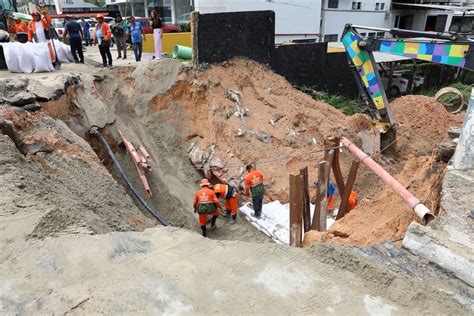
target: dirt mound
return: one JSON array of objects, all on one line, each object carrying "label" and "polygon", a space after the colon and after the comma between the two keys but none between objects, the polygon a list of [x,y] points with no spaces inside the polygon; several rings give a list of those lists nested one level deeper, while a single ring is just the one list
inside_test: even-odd
[{"label": "dirt mound", "polygon": [[[253,162],[265,173],[269,199],[288,200],[288,173],[297,171],[299,167],[306,165],[315,165],[314,161],[322,157],[321,151],[325,137],[340,134],[347,130],[346,116],[339,111],[328,105],[314,100],[307,95],[295,89],[282,77],[263,66],[251,61],[236,59],[214,67],[202,72],[191,72],[182,76],[178,82],[162,95],[158,95],[150,101],[149,111],[152,116],[166,112],[178,102],[186,114],[174,111],[167,116],[167,120],[180,120],[180,132],[185,140],[190,142],[189,155],[194,165],[209,177],[215,176],[222,180],[238,185],[242,179],[245,163]],[[314,168],[310,168],[311,177],[315,177]],[[359,126],[354,123],[355,127],[348,132],[352,133]]]},{"label": "dirt mound", "polygon": [[[47,124],[48,115],[62,119],[69,128],[39,129],[28,130],[23,139],[28,143],[42,143],[46,151],[53,147],[53,156],[65,159],[78,159],[88,164],[89,168],[107,177],[107,172],[87,146],[78,147],[59,135],[74,132],[84,137],[90,125],[104,127],[103,132],[138,189],[142,187],[130,158],[120,145],[119,129],[134,143],[143,143],[150,153],[152,169],[149,178],[154,197],[148,201],[162,216],[176,226],[192,229],[198,227],[192,209],[192,197],[203,174],[215,181],[219,179],[237,186],[242,184],[245,163],[252,162],[266,175],[267,200],[288,201],[288,174],[298,172],[300,168],[308,166],[310,182],[317,177],[316,165],[323,157],[324,140],[329,136],[344,135],[356,142],[356,133],[370,127],[370,120],[361,114],[349,117],[327,104],[315,100],[291,86],[285,79],[263,66],[248,60],[236,59],[201,71],[184,68],[179,62],[168,60],[113,70],[109,75],[80,77],[82,84],[43,106],[44,110],[34,117],[42,124]],[[448,127],[461,125],[461,115],[453,116],[431,98],[410,96],[397,99],[392,106],[395,118],[399,123],[397,147],[385,153],[391,162],[380,161],[389,172],[402,180],[420,187],[414,194],[423,194],[429,190],[443,166],[430,159],[431,152],[444,137]],[[334,226],[334,232],[326,233],[320,239],[361,244],[368,244],[401,237],[413,215],[366,167],[361,166],[355,187],[359,194],[359,208]],[[247,240],[257,240],[259,235],[247,224],[236,229],[226,228],[212,237]],[[347,174],[352,158],[346,151],[341,153],[341,166],[343,174]],[[107,164],[108,156],[96,141],[89,139],[101,159]],[[26,132],[30,117],[17,117]],[[113,167],[108,168],[116,179],[120,178]],[[389,205],[393,212],[379,205]]]},{"label": "dirt mound", "polygon": [[[359,206],[333,225],[327,233],[311,233],[306,244],[318,243],[327,241],[354,244],[364,246],[388,240],[396,240],[403,237],[410,223],[414,220],[418,220],[414,213],[390,188],[382,186],[373,199],[366,198],[359,202]],[[440,180],[445,164],[437,161],[431,157],[424,156],[420,157],[410,156],[407,161],[402,172],[394,177],[404,186],[427,205],[431,210],[436,210],[439,202]]]},{"label": "dirt mound", "polygon": [[401,124],[397,131],[397,149],[404,155],[410,154],[419,155],[431,154],[432,150],[440,144],[446,136],[449,126],[458,127],[462,124],[464,113],[459,113],[454,115],[449,113],[442,104],[436,101],[432,97],[410,95],[401,97],[392,102],[390,105],[396,122]]}]

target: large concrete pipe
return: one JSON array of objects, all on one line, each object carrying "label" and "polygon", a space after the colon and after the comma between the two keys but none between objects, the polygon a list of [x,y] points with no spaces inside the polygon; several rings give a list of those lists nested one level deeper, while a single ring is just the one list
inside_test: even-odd
[{"label": "large concrete pipe", "polygon": [[362,162],[366,165],[379,177],[399,196],[403,199],[408,206],[413,209],[416,214],[424,221],[425,225],[431,222],[435,217],[427,207],[421,202],[402,185],[395,179],[377,163],[365,153],[345,137],[341,137],[341,142],[348,150]]}]

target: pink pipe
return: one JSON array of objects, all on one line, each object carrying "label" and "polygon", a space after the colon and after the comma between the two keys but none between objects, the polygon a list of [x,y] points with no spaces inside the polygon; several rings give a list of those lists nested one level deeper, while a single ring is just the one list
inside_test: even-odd
[{"label": "pink pipe", "polygon": [[369,156],[360,149],[346,138],[342,136],[341,142],[348,150],[362,162],[366,165],[379,177],[399,196],[405,201],[409,207],[413,209],[418,216],[427,224],[432,221],[435,217],[428,208],[424,205],[412,194],[402,185]]},{"label": "pink pipe", "polygon": [[148,159],[150,156],[148,152],[147,151],[144,146],[140,145],[138,146],[139,150],[146,159]]},{"label": "pink pipe", "polygon": [[140,158],[143,158],[135,149],[132,143],[128,141],[120,131],[118,131],[127,150],[129,152],[136,167],[141,181],[147,194],[151,199],[152,195],[152,192],[149,185],[146,177],[144,173],[141,164],[142,166],[142,159]]}]

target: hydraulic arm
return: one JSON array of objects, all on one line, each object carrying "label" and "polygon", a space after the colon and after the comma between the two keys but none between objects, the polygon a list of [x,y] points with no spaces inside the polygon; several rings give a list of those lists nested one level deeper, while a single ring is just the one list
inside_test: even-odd
[{"label": "hydraulic arm", "polygon": [[[380,52],[428,61],[441,64],[474,70],[474,59],[473,48],[474,42],[459,34],[414,31],[398,29],[381,29],[347,24],[344,30],[342,40],[350,63],[353,68],[356,80],[363,99],[368,106],[376,109],[376,124],[381,134],[380,147],[385,148],[393,144],[396,138],[395,121],[391,113],[387,97],[374,59],[373,52]],[[370,30],[392,34],[392,38],[363,37],[357,30],[359,29]]]}]

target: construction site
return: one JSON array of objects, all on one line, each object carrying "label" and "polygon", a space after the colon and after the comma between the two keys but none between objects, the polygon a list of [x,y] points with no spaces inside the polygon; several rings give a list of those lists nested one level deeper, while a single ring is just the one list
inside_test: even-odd
[{"label": "construction site", "polygon": [[[431,96],[405,95],[386,103],[396,124],[396,139],[386,146],[365,144],[367,132],[374,138],[374,118],[364,113],[348,115],[326,103],[312,99],[261,59],[270,58],[253,47],[235,47],[234,57],[213,49],[223,35],[207,34],[205,40],[197,37],[206,27],[205,18],[194,27],[193,63],[169,58],[120,65],[104,70],[89,65],[65,64],[60,71],[50,73],[16,74],[0,71],[0,313],[5,315],[44,314],[231,314],[472,315],[474,309],[473,213],[474,209],[474,146],[473,141],[474,99],[466,100],[467,107],[453,113]],[[193,196],[204,177],[213,184],[226,183],[243,192],[246,167],[250,162],[265,175],[263,218],[255,222],[244,210],[252,207],[251,198],[240,195],[238,221],[232,226],[227,218],[219,217],[215,229],[203,237],[193,207]],[[327,214],[326,192],[312,185],[317,180],[337,183],[336,207],[347,210],[340,216]],[[351,189],[357,193],[357,207],[349,211],[345,201]],[[366,163],[368,159],[394,178],[386,181]],[[408,205],[399,192],[403,189],[417,199],[415,205]],[[362,159],[351,152],[353,146],[367,152]],[[268,227],[271,216],[286,218]],[[420,215],[419,204],[429,211]],[[209,42],[209,36],[215,36],[215,44]],[[331,77],[331,71],[317,75]],[[395,181],[401,189],[393,189]]]}]

